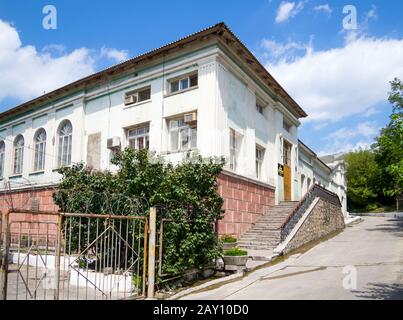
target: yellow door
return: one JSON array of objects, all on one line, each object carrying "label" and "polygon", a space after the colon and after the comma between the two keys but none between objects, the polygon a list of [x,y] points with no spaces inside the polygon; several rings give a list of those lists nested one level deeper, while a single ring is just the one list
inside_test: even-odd
[{"label": "yellow door", "polygon": [[284,200],[287,201],[291,201],[291,170],[290,166],[286,165],[284,165]]}]

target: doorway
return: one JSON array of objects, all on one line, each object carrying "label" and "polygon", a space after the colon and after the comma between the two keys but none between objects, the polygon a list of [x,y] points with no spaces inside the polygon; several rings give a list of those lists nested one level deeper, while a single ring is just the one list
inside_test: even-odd
[{"label": "doorway", "polygon": [[285,140],[284,139],[283,151],[284,171],[284,200],[287,201],[291,201],[291,149],[292,145]]}]

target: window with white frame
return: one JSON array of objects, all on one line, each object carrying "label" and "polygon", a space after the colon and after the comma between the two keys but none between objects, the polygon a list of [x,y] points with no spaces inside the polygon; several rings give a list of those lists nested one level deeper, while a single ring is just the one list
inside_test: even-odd
[{"label": "window with white frame", "polygon": [[184,117],[169,120],[169,151],[182,151],[191,149],[197,147],[197,121],[185,122]]},{"label": "window with white frame", "polygon": [[68,166],[71,164],[72,150],[72,125],[70,121],[66,120],[64,121],[63,121],[59,127],[58,134],[58,167]]},{"label": "window with white frame", "polygon": [[125,93],[125,102],[124,100],[125,105],[129,105],[149,100],[151,99],[151,87],[147,87],[131,91]]},{"label": "window with white frame", "polygon": [[264,157],[265,151],[265,149],[257,145],[256,148],[256,178],[261,179],[262,177],[262,169]]},{"label": "window with white frame", "polygon": [[42,128],[36,132],[34,142],[35,147],[34,148],[34,171],[43,171],[45,167],[46,142],[46,136],[47,138],[46,131]]},{"label": "window with white frame", "polygon": [[14,157],[13,170],[13,174],[22,174],[23,168],[24,145],[24,139],[22,135],[19,135],[15,138],[14,143]]},{"label": "window with white frame", "polygon": [[231,170],[236,171],[238,162],[238,158],[241,140],[241,136],[237,135],[237,134],[234,129],[230,129],[230,153],[229,166]]},{"label": "window with white frame", "polygon": [[190,88],[195,87],[198,85],[198,75],[199,74],[195,73],[193,74],[187,75],[183,77],[173,79],[168,81],[169,83],[169,93],[174,93],[186,90]]},{"label": "window with white frame", "polygon": [[4,141],[0,141],[0,179],[3,178],[4,173],[4,169],[5,153],[5,145]]},{"label": "window with white frame", "polygon": [[130,128],[127,132],[128,145],[130,148],[138,150],[143,149],[149,149],[149,125],[138,127],[131,129]]}]

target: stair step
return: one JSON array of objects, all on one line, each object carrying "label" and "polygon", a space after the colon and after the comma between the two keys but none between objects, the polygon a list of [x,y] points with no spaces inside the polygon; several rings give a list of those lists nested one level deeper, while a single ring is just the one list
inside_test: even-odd
[{"label": "stair step", "polygon": [[252,250],[271,250],[277,247],[278,246],[264,246],[248,245],[243,245],[245,246],[241,246],[239,247],[247,250],[249,249]]}]

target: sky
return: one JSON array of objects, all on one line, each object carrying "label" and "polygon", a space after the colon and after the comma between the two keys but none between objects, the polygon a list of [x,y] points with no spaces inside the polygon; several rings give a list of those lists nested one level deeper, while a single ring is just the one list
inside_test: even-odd
[{"label": "sky", "polygon": [[[57,0],[52,1],[0,0],[0,112],[8,109],[51,90],[117,63],[220,22],[224,22],[256,56],[268,70],[310,116],[302,120],[299,130],[300,139],[320,155],[370,147],[381,128],[388,124],[391,107],[387,101],[389,82],[396,77],[403,79],[403,2],[399,0],[324,1],[312,0],[260,0],[236,1],[232,0],[176,1],[130,1],[126,0],[100,1]],[[44,27],[43,22],[48,22],[49,11],[43,12],[47,5],[53,5],[56,10],[55,30]]]}]

